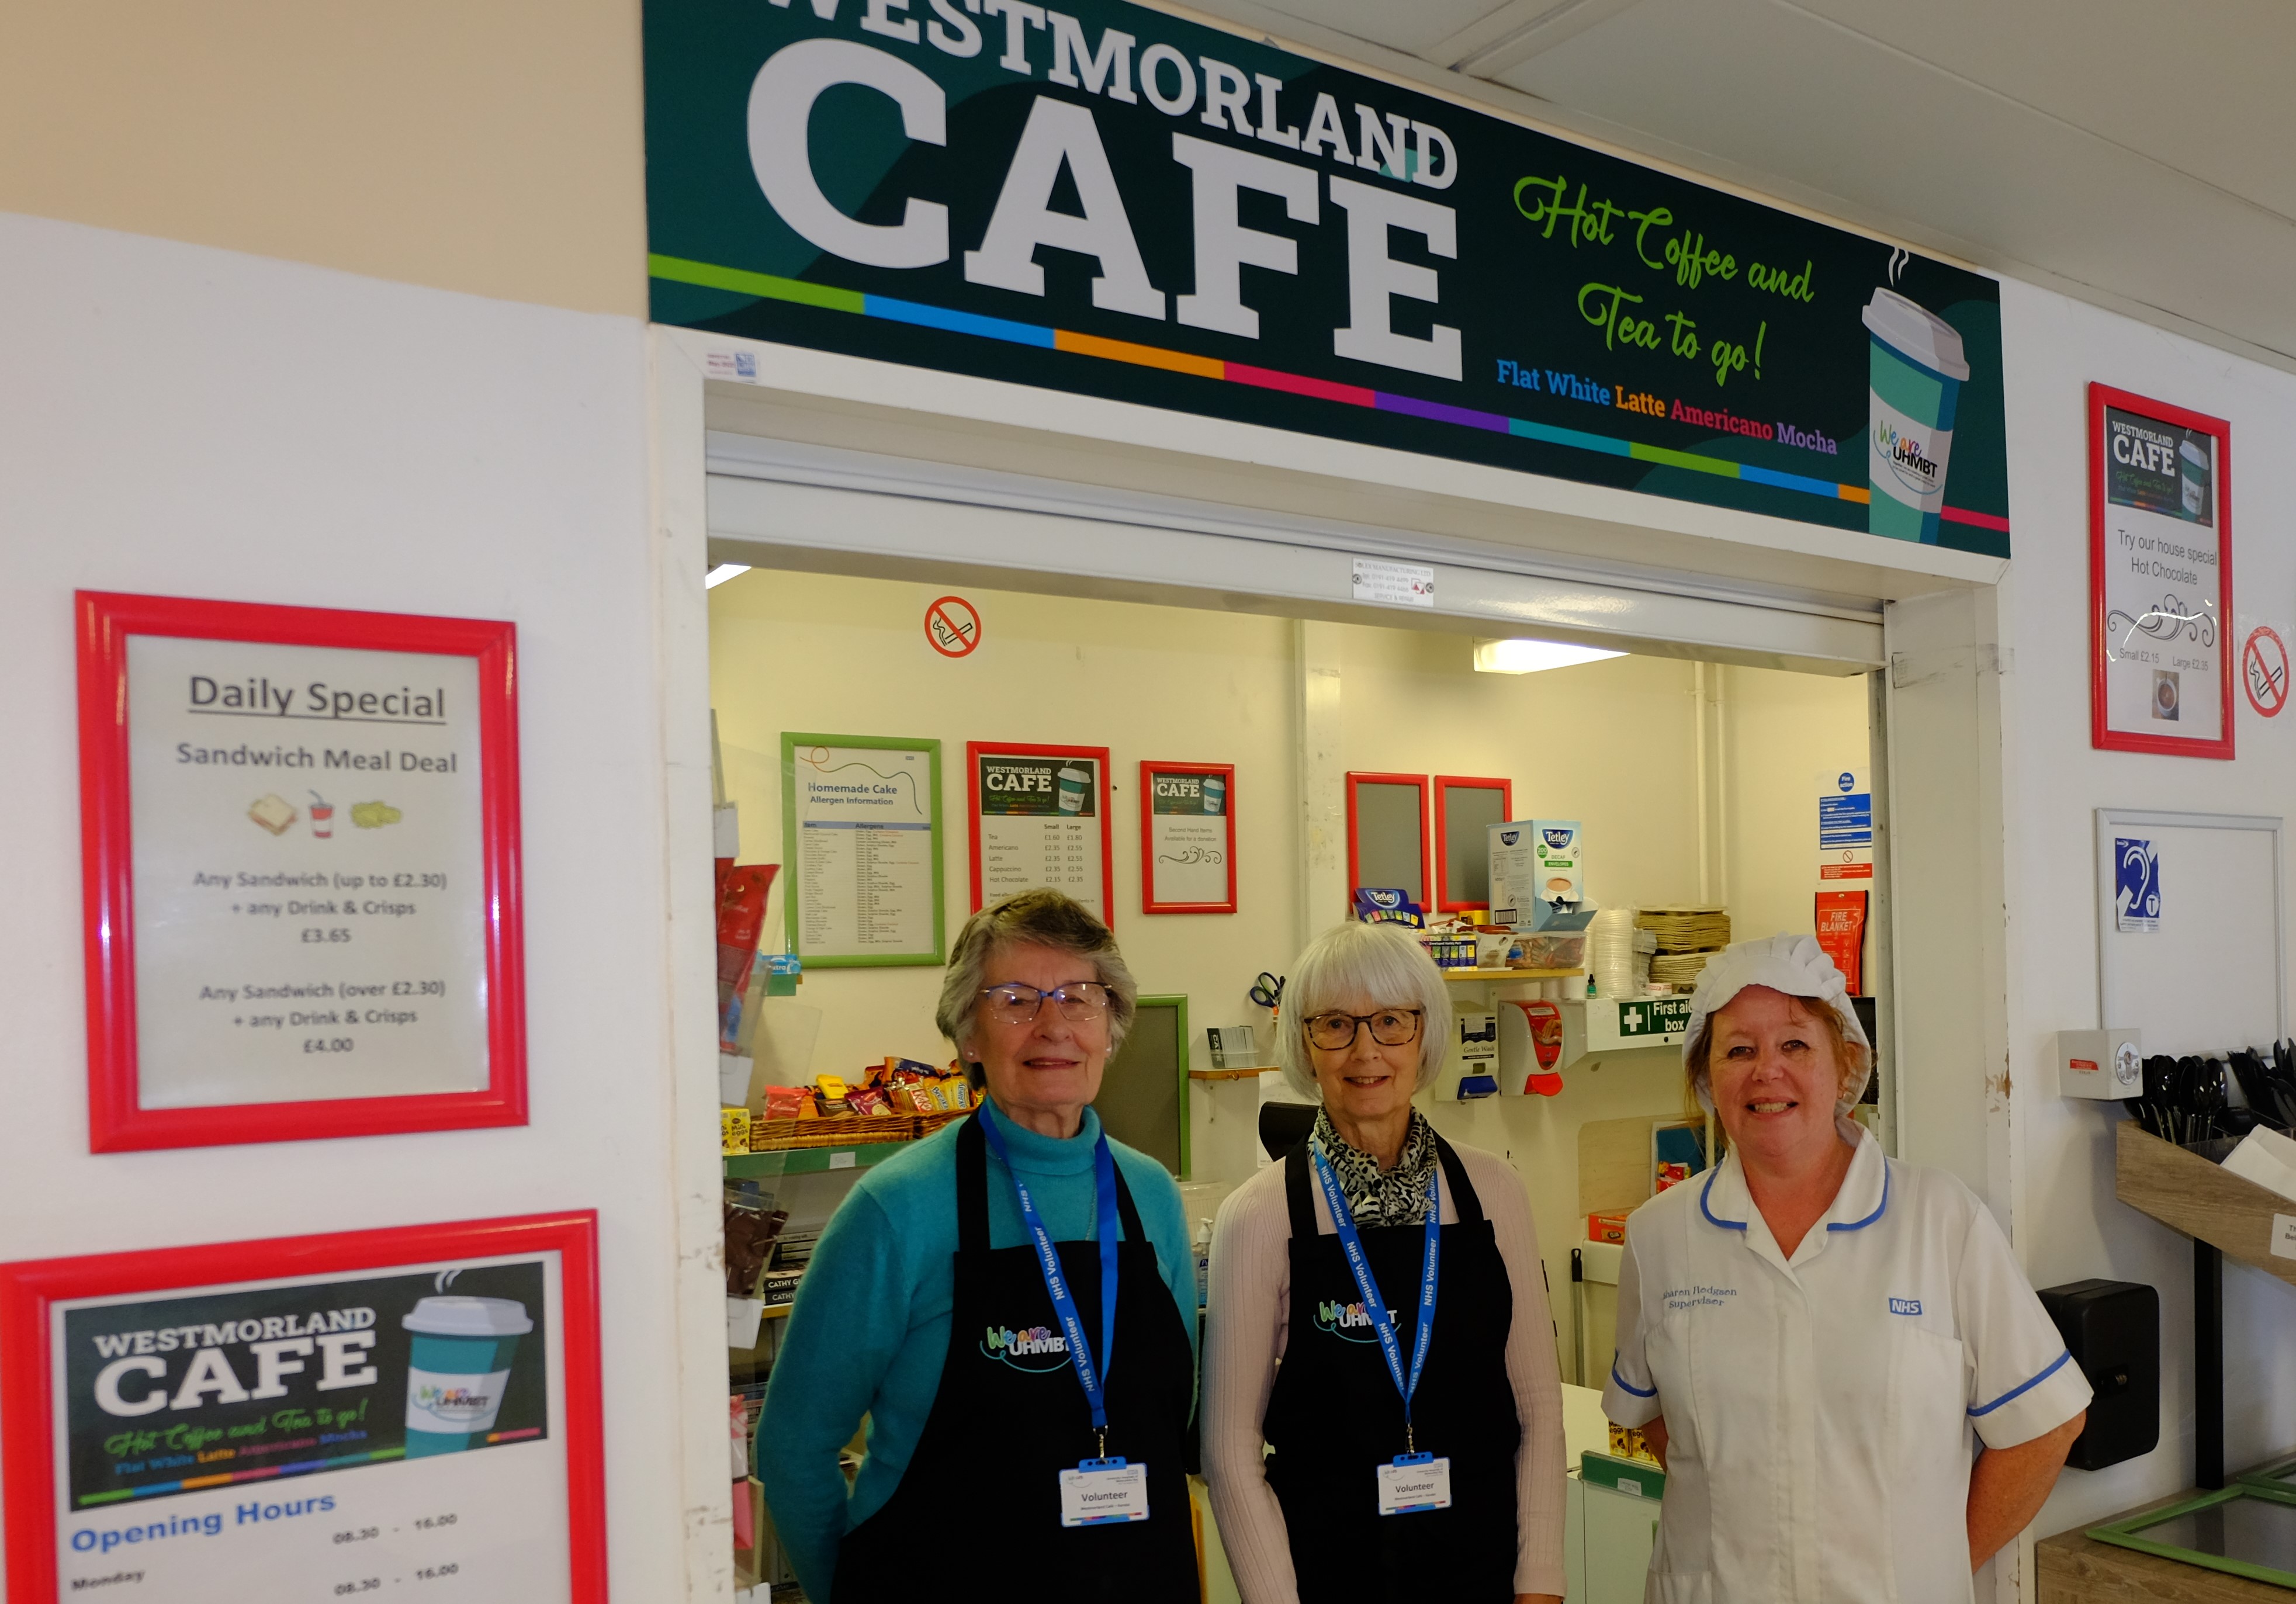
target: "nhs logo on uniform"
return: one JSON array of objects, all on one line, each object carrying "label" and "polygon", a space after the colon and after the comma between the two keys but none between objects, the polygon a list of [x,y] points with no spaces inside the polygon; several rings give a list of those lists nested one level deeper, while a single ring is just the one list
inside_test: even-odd
[{"label": "nhs logo on uniform", "polygon": [[1888,1300],[1890,1313],[1898,1315],[1920,1316],[1923,1311],[1920,1300],[1891,1297]]}]

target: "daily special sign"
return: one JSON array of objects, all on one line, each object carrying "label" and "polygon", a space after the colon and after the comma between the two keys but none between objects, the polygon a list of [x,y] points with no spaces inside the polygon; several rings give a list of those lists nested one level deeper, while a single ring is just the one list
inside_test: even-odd
[{"label": "daily special sign", "polygon": [[656,321],[1282,428],[2001,555],[2009,551],[1998,288],[1991,280],[1372,78],[1124,0],[1069,0],[1064,10],[1014,0],[646,0],[645,28],[652,309]]},{"label": "daily special sign", "polygon": [[598,1461],[594,1221],[568,1215],[0,1266],[0,1366],[12,1421],[6,1464],[9,1599],[33,1604],[94,1592],[179,1604],[386,1595],[443,1600],[603,1597],[595,1568]]},{"label": "daily special sign", "polygon": [[523,1118],[523,1058],[518,977],[516,767],[509,625],[83,594],[81,678],[91,1035],[92,1140],[98,1150],[512,1123]]}]

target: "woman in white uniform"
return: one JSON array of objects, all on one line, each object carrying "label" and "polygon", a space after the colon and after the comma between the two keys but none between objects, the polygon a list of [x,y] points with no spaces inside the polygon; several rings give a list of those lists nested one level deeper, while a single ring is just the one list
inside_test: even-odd
[{"label": "woman in white uniform", "polygon": [[1631,1215],[1619,1285],[1618,1350],[1603,1404],[1611,1420],[1642,1428],[1669,1473],[1646,1595],[1651,1604],[1829,1604],[1847,1600],[1932,1604],[1972,1599],[1972,1573],[2037,1515],[2084,1420],[2091,1392],[1981,1201],[1955,1176],[1886,1158],[1874,1137],[1848,1118],[1870,1075],[1870,1050],[1837,970],[1809,937],[1779,937],[1732,947],[1710,962],[1696,991],[1684,1052],[1690,1084],[1727,1133],[1730,1150],[1718,1168],[1660,1195]]}]

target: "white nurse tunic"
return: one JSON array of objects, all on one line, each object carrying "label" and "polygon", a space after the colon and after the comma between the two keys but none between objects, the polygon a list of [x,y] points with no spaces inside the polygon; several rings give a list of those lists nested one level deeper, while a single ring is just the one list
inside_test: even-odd
[{"label": "white nurse tunic", "polygon": [[1887,1159],[1871,1133],[1865,1132],[1836,1200],[1788,1258],[1752,1203],[1734,1150],[1716,1170],[1661,1194],[1632,1214],[1619,1284],[1618,1351],[1603,1403],[1611,1420],[1638,1426],[1664,1414],[1669,1469],[1645,1599],[1651,1604],[1834,1604],[1845,1600],[1937,1604],[1972,1599],[1965,1507],[1974,1445],[2013,1446],[2059,1427],[2086,1407],[2092,1392],[1981,1201],[1956,1176]]}]

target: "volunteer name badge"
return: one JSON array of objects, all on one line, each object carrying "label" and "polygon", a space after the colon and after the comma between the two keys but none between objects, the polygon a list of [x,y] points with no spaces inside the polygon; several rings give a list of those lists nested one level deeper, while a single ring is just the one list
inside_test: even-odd
[{"label": "volunteer name badge", "polygon": [[92,1140],[97,1150],[361,1133],[523,1120],[523,1074],[519,977],[515,752],[510,625],[84,594],[81,675],[91,1023]]},{"label": "volunteer name badge", "polygon": [[1376,1467],[1379,1515],[1384,1516],[1406,1514],[1449,1508],[1452,1502],[1449,1461],[1425,1453],[1398,1455],[1392,1462]]},{"label": "volunteer name badge", "polygon": [[1084,1461],[1077,1469],[1061,1471],[1062,1526],[1070,1527],[1140,1521],[1148,1518],[1147,1467],[1118,1458]]}]

